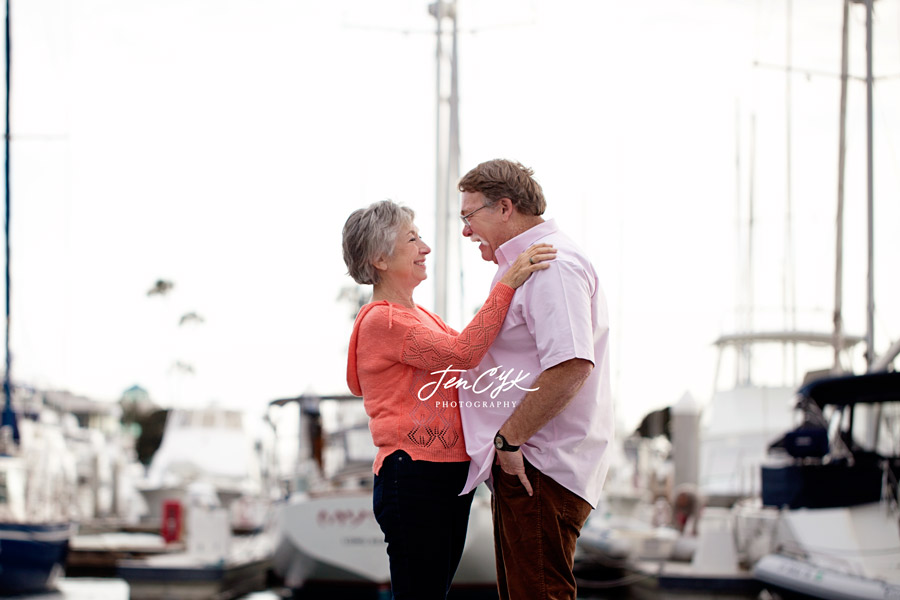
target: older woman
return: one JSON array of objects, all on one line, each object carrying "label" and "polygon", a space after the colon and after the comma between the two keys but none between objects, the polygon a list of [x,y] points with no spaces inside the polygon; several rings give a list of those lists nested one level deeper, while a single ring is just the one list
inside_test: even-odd
[{"label": "older woman", "polygon": [[425,258],[431,251],[419,235],[412,210],[384,200],[350,214],[343,231],[343,254],[350,276],[360,284],[373,284],[373,300],[359,311],[351,337],[348,357],[347,380],[352,393],[363,396],[373,440],[378,449],[373,468],[375,475],[373,508],[388,545],[393,598],[445,599],[464,547],[472,494],[459,495],[467,478],[468,462],[458,406],[457,385],[469,385],[462,371],[478,364],[499,331],[515,290],[535,271],[547,268],[556,251],[547,245],[535,245],[524,252],[493,290],[471,323],[460,334],[445,324],[438,316],[414,303],[413,291],[426,277]]}]

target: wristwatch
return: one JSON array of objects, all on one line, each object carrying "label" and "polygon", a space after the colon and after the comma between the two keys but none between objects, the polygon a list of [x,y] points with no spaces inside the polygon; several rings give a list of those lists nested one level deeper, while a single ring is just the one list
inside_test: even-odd
[{"label": "wristwatch", "polygon": [[514,452],[519,450],[520,446],[516,446],[509,444],[502,434],[498,432],[495,436],[494,441],[495,448],[500,451],[510,452]]}]

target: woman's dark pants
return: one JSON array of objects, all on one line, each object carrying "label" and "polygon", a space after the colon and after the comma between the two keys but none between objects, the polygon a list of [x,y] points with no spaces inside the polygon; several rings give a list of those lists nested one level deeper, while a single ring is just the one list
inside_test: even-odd
[{"label": "woman's dark pants", "polygon": [[467,477],[469,462],[441,463],[411,460],[408,454],[402,451],[396,451],[386,458],[374,482],[373,505],[375,516],[385,536],[390,563],[392,595],[394,599],[439,600],[445,599],[460,560],[465,542],[469,513],[474,493],[459,496]]}]

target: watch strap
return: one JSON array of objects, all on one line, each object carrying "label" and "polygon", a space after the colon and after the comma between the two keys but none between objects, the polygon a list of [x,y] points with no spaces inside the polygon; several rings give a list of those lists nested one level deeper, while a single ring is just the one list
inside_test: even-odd
[{"label": "watch strap", "polygon": [[[495,446],[497,450],[509,452],[514,452],[519,450],[520,446],[516,446],[509,444],[503,435],[498,432],[495,436]],[[499,440],[500,444],[497,443]]]}]

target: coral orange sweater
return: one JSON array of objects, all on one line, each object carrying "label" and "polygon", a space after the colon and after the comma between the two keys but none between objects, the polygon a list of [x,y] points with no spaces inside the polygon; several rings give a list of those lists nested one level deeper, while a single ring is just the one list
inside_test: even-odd
[{"label": "coral orange sweater", "polygon": [[405,450],[412,459],[439,462],[468,461],[459,412],[457,388],[447,385],[452,376],[459,377],[461,373],[447,373],[440,388],[441,371],[448,369],[467,369],[478,365],[499,331],[515,291],[505,284],[497,284],[470,324],[460,334],[447,326],[438,316],[420,307],[418,312],[386,301],[373,302],[363,307],[356,318],[348,352],[347,381],[352,394],[363,396],[373,441],[379,450],[372,469],[377,475],[385,458],[396,450]]}]

